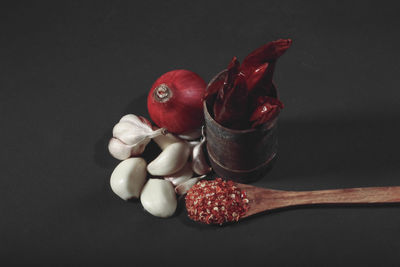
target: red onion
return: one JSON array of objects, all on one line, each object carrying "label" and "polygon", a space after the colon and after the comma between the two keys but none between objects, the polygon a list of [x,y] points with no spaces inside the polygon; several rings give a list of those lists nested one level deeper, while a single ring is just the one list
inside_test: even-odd
[{"label": "red onion", "polygon": [[204,120],[202,103],[206,85],[205,81],[201,77],[195,73],[187,70],[174,70],[164,74],[155,81],[149,93],[147,101],[148,110],[151,118],[158,127],[166,128],[170,133],[181,134],[192,132],[202,126]]}]

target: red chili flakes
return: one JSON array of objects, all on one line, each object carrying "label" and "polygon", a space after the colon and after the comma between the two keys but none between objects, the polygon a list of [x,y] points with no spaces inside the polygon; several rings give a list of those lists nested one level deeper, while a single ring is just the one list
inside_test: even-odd
[{"label": "red chili flakes", "polygon": [[247,198],[246,193],[239,188],[231,181],[226,181],[219,178],[214,180],[197,182],[188,192],[185,198],[186,202],[186,207],[189,218],[195,221],[199,221],[208,224],[222,224],[226,222],[238,221],[247,211],[249,207],[249,201]]}]

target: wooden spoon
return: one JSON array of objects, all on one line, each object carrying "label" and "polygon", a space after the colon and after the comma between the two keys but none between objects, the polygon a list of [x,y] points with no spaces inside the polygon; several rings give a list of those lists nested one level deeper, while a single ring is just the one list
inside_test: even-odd
[{"label": "wooden spoon", "polygon": [[306,191],[288,191],[267,189],[245,184],[241,184],[237,183],[236,185],[247,193],[247,197],[249,200],[249,210],[241,217],[244,218],[262,212],[285,207],[321,204],[360,204],[383,203],[400,203],[400,186],[386,187],[375,187],[355,188],[328,190]]}]

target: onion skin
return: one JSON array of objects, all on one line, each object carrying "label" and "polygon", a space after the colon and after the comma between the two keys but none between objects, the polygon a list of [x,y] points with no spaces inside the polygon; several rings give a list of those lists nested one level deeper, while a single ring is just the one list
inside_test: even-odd
[{"label": "onion skin", "polygon": [[[152,120],[157,126],[165,128],[171,133],[180,134],[191,132],[201,127],[204,121],[203,108],[202,104],[206,86],[205,81],[198,75],[192,71],[184,70],[174,70],[164,74],[156,80],[151,89],[148,96],[147,103],[148,111]],[[161,98],[159,92],[162,92]]]}]

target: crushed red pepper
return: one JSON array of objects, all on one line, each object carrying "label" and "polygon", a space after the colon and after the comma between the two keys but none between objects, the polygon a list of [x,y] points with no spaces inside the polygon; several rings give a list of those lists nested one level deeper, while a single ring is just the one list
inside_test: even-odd
[{"label": "crushed red pepper", "polygon": [[216,178],[215,180],[203,181],[197,183],[189,190],[185,198],[186,202],[186,208],[190,219],[208,224],[218,224],[222,225],[223,223],[237,221],[246,213],[249,208],[249,200],[247,199],[246,192],[235,186],[234,182],[222,180],[221,178]]}]

